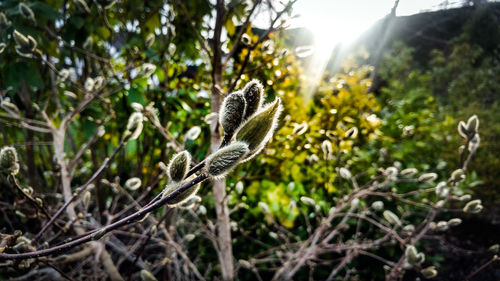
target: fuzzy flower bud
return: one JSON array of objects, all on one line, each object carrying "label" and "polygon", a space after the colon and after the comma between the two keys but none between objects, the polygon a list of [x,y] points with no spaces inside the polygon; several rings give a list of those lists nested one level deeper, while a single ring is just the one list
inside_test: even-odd
[{"label": "fuzzy flower bud", "polygon": [[351,172],[347,169],[343,167],[342,166],[339,170],[339,175],[343,178],[347,180],[349,180],[353,177],[352,176]]},{"label": "fuzzy flower bud", "polygon": [[182,151],[173,156],[173,157],[169,164],[168,169],[168,175],[170,179],[174,182],[178,182],[182,181],[185,177],[189,169],[191,158],[190,154],[186,151]]},{"label": "fuzzy flower bud", "polygon": [[305,121],[299,124],[298,123],[294,124],[293,132],[292,134],[296,135],[300,135],[304,134],[307,130],[308,129],[308,125]]},{"label": "fuzzy flower bud", "polygon": [[281,113],[281,102],[280,98],[276,98],[275,101],[266,106],[250,118],[240,127],[236,133],[235,139],[238,141],[242,141],[248,144],[249,153],[245,161],[249,160],[258,154],[263,149],[265,145],[271,138],[277,125],[280,113]]},{"label": "fuzzy flower bud", "polygon": [[483,208],[482,203],[480,199],[476,199],[478,200],[473,200],[467,203],[463,209],[464,212],[466,213],[470,213],[475,214],[481,212]]},{"label": "fuzzy flower bud", "polygon": [[479,134],[476,133],[472,138],[469,143],[468,150],[471,152],[476,150],[479,146],[480,142],[480,138]]},{"label": "fuzzy flower bud", "polygon": [[152,75],[155,71],[156,70],[156,66],[154,64],[148,63],[144,63],[139,69],[137,74],[136,77],[137,78],[144,77],[148,77]]},{"label": "fuzzy flower bud", "polygon": [[34,23],[36,22],[35,17],[35,15],[31,8],[30,8],[26,5],[24,3],[20,3],[19,6],[19,11],[22,16],[27,19],[33,22]]},{"label": "fuzzy flower bud", "polygon": [[460,225],[462,222],[463,221],[459,218],[453,218],[451,219],[447,222],[447,223],[449,227],[452,227]]},{"label": "fuzzy flower bud", "polygon": [[88,36],[86,40],[84,41],[83,46],[82,44],[83,49],[88,50],[92,50],[93,40],[91,36]]},{"label": "fuzzy flower bud", "polygon": [[155,35],[152,33],[150,34],[146,37],[145,44],[147,48],[149,48],[154,44],[155,40]]},{"label": "fuzzy flower bud", "polygon": [[322,141],[321,148],[324,154],[324,158],[327,160],[332,160],[333,156],[333,151],[331,142],[328,140]]},{"label": "fuzzy flower bud", "polygon": [[357,134],[358,134],[358,130],[357,127],[353,127],[351,128],[345,132],[345,139],[356,138]]},{"label": "fuzzy flower bud", "polygon": [[6,45],[6,44],[2,42],[1,44],[0,42],[0,54],[3,53],[4,49],[5,51]]},{"label": "fuzzy flower bud", "polygon": [[134,177],[129,179],[125,182],[125,187],[130,190],[132,191],[136,190],[141,187],[142,181],[138,177]]},{"label": "fuzzy flower bud", "polygon": [[[187,201],[196,194],[199,189],[200,185],[199,183],[188,188],[187,189],[171,198],[167,203],[167,205],[171,207],[175,207]],[[182,182],[174,182],[172,183],[167,185],[164,190],[162,196],[162,198],[169,195],[170,194],[182,186]]]},{"label": "fuzzy flower bud", "polygon": [[402,177],[406,177],[408,178],[413,176],[418,173],[418,170],[415,168],[405,168],[407,169],[403,169],[400,173],[400,174]]},{"label": "fuzzy flower bud", "polygon": [[227,146],[222,148],[215,152],[211,155],[207,157],[206,162],[206,169],[209,176],[214,177],[223,177],[235,167],[249,152],[249,146],[245,142],[237,141]]},{"label": "fuzzy flower bud", "polygon": [[384,203],[381,201],[376,201],[371,204],[372,209],[376,210],[374,211],[379,211],[383,210],[384,206]]},{"label": "fuzzy flower bud", "polygon": [[450,177],[450,181],[455,182],[460,182],[464,180],[465,180],[466,176],[464,171],[462,169],[458,169],[453,172],[452,173]]},{"label": "fuzzy flower bud", "polygon": [[407,246],[405,253],[406,255],[406,261],[411,265],[418,265],[425,261],[425,254],[423,253],[418,253],[416,249],[413,245],[409,245],[411,246]]},{"label": "fuzzy flower bud", "polygon": [[141,133],[143,128],[143,114],[139,112],[135,112],[129,117],[128,121],[125,133],[124,132],[123,138],[125,141],[137,139]]},{"label": "fuzzy flower bud", "polygon": [[434,266],[430,266],[421,270],[420,273],[425,277],[423,278],[430,279],[436,277],[438,273]]},{"label": "fuzzy flower bud", "polygon": [[244,115],[244,119],[250,118],[253,114],[257,112],[262,105],[263,101],[263,87],[259,80],[255,79],[245,85],[243,91],[243,95],[245,99],[246,103],[246,110]]},{"label": "fuzzy flower bud", "polygon": [[439,221],[436,225],[435,231],[436,230],[437,231],[444,231],[448,230],[448,225],[447,221]]},{"label": "fuzzy flower bud", "polygon": [[476,133],[478,129],[479,123],[478,117],[476,115],[472,115],[468,120],[466,125],[467,131],[472,132],[475,134]]},{"label": "fuzzy flower bud", "polygon": [[35,39],[31,36],[26,36],[16,30],[14,30],[13,35],[14,35],[14,39],[17,45],[16,48],[17,51],[23,53],[28,53],[32,52],[36,49],[37,43]]},{"label": "fuzzy flower bud", "polygon": [[0,151],[0,171],[5,172],[6,172],[12,175],[16,175],[19,171],[18,157],[17,152],[14,147],[10,147],[6,146],[7,147],[3,147]]},{"label": "fuzzy flower bud", "polygon": [[11,22],[7,19],[6,15],[2,12],[0,12],[0,30],[5,30],[11,26]]},{"label": "fuzzy flower bud", "polygon": [[431,183],[438,178],[436,177],[438,177],[436,173],[424,173],[426,174],[422,174],[418,179],[418,181],[427,183]]},{"label": "fuzzy flower bud", "polygon": [[242,92],[238,91],[239,92],[234,92],[228,95],[223,101],[219,116],[221,125],[224,130],[225,138],[230,138],[241,124],[244,120],[246,107],[246,101],[244,96]]},{"label": "fuzzy flower bud", "polygon": [[249,35],[247,34],[243,34],[241,38],[241,42],[245,45],[250,45],[251,43],[251,39]]},{"label": "fuzzy flower bud", "polygon": [[143,269],[140,271],[140,275],[141,281],[157,281],[156,277],[149,271],[145,269]]},{"label": "fuzzy flower bud", "polygon": [[447,196],[449,192],[449,188],[447,187],[447,183],[443,181],[438,183],[435,189],[436,195],[443,198]]},{"label": "fuzzy flower bud", "polygon": [[191,128],[190,128],[186,134],[185,137],[186,140],[194,140],[198,138],[201,132],[201,128],[199,126],[195,126]]},{"label": "fuzzy flower bud", "polygon": [[300,199],[300,201],[306,205],[313,206],[317,205],[316,204],[316,201],[313,199],[309,197],[305,196],[301,196]]},{"label": "fuzzy flower bud", "polygon": [[392,212],[388,210],[385,210],[383,213],[384,218],[391,224],[396,225],[401,225],[401,222],[398,216]]}]

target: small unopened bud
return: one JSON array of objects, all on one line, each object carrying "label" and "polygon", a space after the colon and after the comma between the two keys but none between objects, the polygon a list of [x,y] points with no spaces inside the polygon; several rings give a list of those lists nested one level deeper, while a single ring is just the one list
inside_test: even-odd
[{"label": "small unopened bud", "polygon": [[238,91],[239,92],[234,92],[228,95],[223,101],[219,116],[221,125],[224,130],[225,138],[229,138],[233,136],[234,133],[237,129],[242,123],[245,117],[245,112],[247,105],[245,98],[242,92]]},{"label": "small unopened bud", "polygon": [[460,121],[458,125],[458,132],[460,135],[461,136],[466,139],[469,137],[470,133],[467,129],[467,126],[465,122],[461,121]]},{"label": "small unopened bud", "polygon": [[31,36],[30,35],[26,36],[16,30],[14,30],[13,35],[14,35],[14,39],[17,45],[16,50],[17,48],[18,52],[24,53],[28,53],[32,52],[36,49],[37,43],[35,39]]},{"label": "small unopened bud", "polygon": [[477,132],[479,124],[479,121],[476,115],[472,115],[468,120],[466,125],[467,131],[472,132],[475,134]]},{"label": "small unopened bud", "polygon": [[241,38],[241,42],[245,45],[250,45],[251,43],[251,39],[249,35],[247,34],[243,34]]},{"label": "small unopened bud", "polygon": [[82,201],[85,207],[87,208],[89,206],[91,197],[91,193],[89,191],[85,191],[85,193],[84,193]]},{"label": "small unopened bud", "polygon": [[6,15],[2,12],[0,12],[0,30],[5,30],[11,26],[11,22],[7,19]]},{"label": "small unopened bud", "polygon": [[296,135],[300,135],[304,134],[307,130],[308,129],[308,125],[305,121],[299,124],[298,123],[294,124],[293,132],[292,134]]},{"label": "small unopened bud", "polygon": [[491,246],[488,249],[488,251],[495,254],[498,253],[499,249],[500,251],[500,246],[499,244],[495,244]]},{"label": "small unopened bud", "polygon": [[436,277],[438,273],[435,267],[434,266],[430,266],[421,270],[420,273],[425,277],[423,278],[430,279]]},{"label": "small unopened bud", "polygon": [[[238,141],[242,141],[248,144],[249,153],[245,160],[246,161],[254,157],[263,149],[265,145],[271,138],[277,125],[280,113],[281,113],[281,102],[280,98],[276,98],[275,101],[266,106],[247,120],[236,133],[235,139]],[[248,99],[247,104],[248,106]]]},{"label": "small unopened bud", "polygon": [[144,63],[140,68],[137,74],[136,78],[144,77],[148,77],[152,75],[155,71],[156,70],[156,66],[154,64],[148,63]]},{"label": "small unopened bud", "polygon": [[392,212],[388,210],[385,210],[383,213],[384,218],[391,224],[396,225],[401,225],[401,222],[398,216]]},{"label": "small unopened bud", "polygon": [[418,173],[418,170],[415,168],[405,168],[407,169],[403,169],[400,173],[400,174],[402,177],[406,177],[408,178],[413,176]]},{"label": "small unopened bud", "polygon": [[201,128],[199,126],[195,126],[191,128],[190,128],[186,134],[185,137],[186,140],[194,140],[198,138],[201,132]]},{"label": "small unopened bud", "polygon": [[331,160],[333,151],[331,142],[328,140],[322,141],[321,148],[324,154],[324,158],[327,160]]},{"label": "small unopened bud", "polygon": [[124,133],[123,137],[125,141],[137,139],[141,133],[143,128],[143,114],[139,112],[135,112],[133,113],[132,113],[128,120],[128,121],[125,133]]},{"label": "small unopened bud", "polygon": [[187,234],[184,238],[187,242],[189,242],[195,239],[196,236],[194,234],[190,233],[191,234]]},{"label": "small unopened bud", "polygon": [[450,181],[455,182],[460,182],[464,180],[465,180],[466,176],[464,171],[462,169],[458,169],[453,172],[452,173],[450,177]]},{"label": "small unopened bud", "polygon": [[105,77],[99,76],[94,79],[94,83],[93,90],[96,91],[101,89],[102,85],[103,85],[105,80],[104,78]]},{"label": "small unopened bud", "polygon": [[238,181],[235,186],[235,188],[238,194],[242,194],[244,187],[242,182],[240,181]]},{"label": "small unopened bud", "polygon": [[436,225],[436,231],[446,231],[448,228],[448,223],[445,221],[439,221]]},{"label": "small unopened bud", "polygon": [[426,174],[422,174],[418,179],[418,181],[427,183],[431,183],[438,178],[436,177],[438,177],[436,173],[424,173]]},{"label": "small unopened bud", "polygon": [[78,9],[83,12],[90,13],[91,11],[88,5],[85,0],[74,0],[75,3]]},{"label": "small unopened bud", "polygon": [[142,182],[138,177],[134,177],[129,179],[125,182],[125,187],[130,190],[132,191],[136,190],[141,186]]},{"label": "small unopened bud", "polygon": [[303,196],[301,196],[300,199],[301,202],[305,204],[310,206],[314,206],[316,205],[316,201],[313,199],[309,197]]},{"label": "small unopened bud", "polygon": [[383,210],[384,206],[384,203],[381,201],[376,201],[371,204],[372,209],[376,210],[374,211],[379,211]]},{"label": "small unopened bud", "polygon": [[152,33],[150,34],[146,37],[145,44],[147,48],[149,48],[154,44],[155,40],[155,35]]},{"label": "small unopened bud", "polygon": [[95,83],[94,79],[90,77],[89,77],[85,80],[84,85],[84,87],[85,91],[89,92],[93,91]]},{"label": "small unopened bud", "polygon": [[423,253],[418,253],[416,249],[413,245],[408,245],[405,252],[407,262],[412,265],[418,265],[425,261],[425,254]]},{"label": "small unopened bud", "polygon": [[88,50],[92,50],[93,40],[91,36],[88,36],[86,40],[84,41],[83,46],[82,44],[83,49]]},{"label": "small unopened bud", "polygon": [[447,196],[449,192],[449,188],[447,187],[447,183],[443,181],[438,183],[435,189],[436,195],[443,198]]},{"label": "small unopened bud", "polygon": [[269,207],[266,203],[262,202],[259,202],[258,205],[261,210],[266,214],[270,214],[271,212],[270,208]]},{"label": "small unopened bud", "polygon": [[243,91],[243,95],[246,102],[246,109],[244,119],[250,118],[253,114],[257,112],[262,105],[263,101],[263,87],[259,80],[255,79],[245,85]]},{"label": "small unopened bud", "polygon": [[345,139],[356,138],[357,134],[358,134],[358,130],[357,127],[353,127],[351,128],[345,132]]},{"label": "small unopened bud", "polygon": [[140,277],[142,281],[157,281],[156,277],[149,271],[145,269],[142,269],[140,272]]},{"label": "small unopened bud", "polygon": [[449,227],[452,227],[460,225],[462,222],[463,221],[459,218],[453,218],[451,219],[447,222],[447,223]]},{"label": "small unopened bud", "polygon": [[206,169],[209,176],[214,177],[222,177],[232,170],[249,152],[249,146],[245,142],[237,141],[227,146],[222,148],[215,152],[211,155],[207,157],[206,162]]},{"label": "small unopened bud", "polygon": [[35,15],[31,8],[30,8],[26,5],[24,3],[20,3],[19,6],[19,11],[22,16],[27,19],[33,22],[34,23],[36,22]]},{"label": "small unopened bud", "polygon": [[188,151],[182,151],[173,156],[173,157],[169,164],[168,169],[168,175],[170,179],[171,180],[175,182],[179,182],[183,180],[188,172],[191,160],[191,157]]},{"label": "small unopened bud", "polygon": [[[200,184],[196,184],[192,186],[183,191],[184,192],[179,193],[168,200],[167,205],[171,207],[175,207],[189,200],[192,196],[196,195],[197,191],[199,190]],[[163,198],[169,195],[177,189],[181,187],[183,183],[179,182],[174,182],[172,183],[167,185],[164,190],[163,193],[162,198]]]},{"label": "small unopened bud", "polygon": [[2,42],[1,44],[0,42],[0,54],[3,53],[4,49],[5,51],[6,45],[6,44]]},{"label": "small unopened bud", "polygon": [[19,171],[19,168],[17,152],[14,147],[5,146],[7,147],[3,147],[0,151],[0,170],[4,172],[6,172],[12,175],[16,175]]},{"label": "small unopened bud", "polygon": [[413,233],[415,230],[415,226],[411,224],[404,226],[402,229],[403,232],[409,234]]},{"label": "small unopened bud", "polygon": [[131,106],[134,110],[134,111],[138,112],[142,112],[144,109],[143,105],[139,103],[135,102],[134,101],[131,105]]},{"label": "small unopened bud", "polygon": [[479,146],[480,142],[480,138],[479,134],[476,133],[472,139],[471,139],[469,143],[468,150],[471,152],[477,150],[477,149]]},{"label": "small unopened bud", "polygon": [[469,201],[471,199],[471,195],[470,194],[466,194],[461,196],[458,198],[458,201],[463,201],[461,202],[465,201]]},{"label": "small unopened bud", "polygon": [[473,200],[467,203],[463,209],[464,212],[467,213],[471,213],[473,214],[478,213],[482,211],[483,207],[481,204],[481,200],[479,199],[475,200]]},{"label": "small unopened bud", "polygon": [[349,180],[353,177],[352,176],[351,172],[347,169],[343,167],[342,166],[339,170],[339,175],[343,178]]}]

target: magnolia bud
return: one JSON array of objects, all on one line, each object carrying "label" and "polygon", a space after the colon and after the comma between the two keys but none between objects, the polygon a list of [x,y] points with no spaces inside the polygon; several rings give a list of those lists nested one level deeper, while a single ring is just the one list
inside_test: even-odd
[{"label": "magnolia bud", "polygon": [[10,147],[6,146],[7,147],[3,147],[0,151],[0,170],[4,172],[6,172],[12,175],[16,175],[19,171],[19,168],[17,152],[14,147]]},{"label": "magnolia bud", "polygon": [[2,42],[1,44],[0,42],[0,54],[3,53],[4,49],[6,48],[6,44]]},{"label": "magnolia bud", "polygon": [[379,211],[383,210],[384,206],[384,203],[381,201],[376,201],[374,202],[373,202],[371,206],[375,211]]},{"label": "magnolia bud", "polygon": [[245,45],[250,45],[251,43],[251,39],[249,35],[247,34],[243,34],[241,38],[241,42]]},{"label": "magnolia bud", "polygon": [[144,109],[143,105],[139,103],[135,102],[134,101],[131,105],[131,106],[134,110],[134,111],[138,112],[142,112]]},{"label": "magnolia bud", "polygon": [[206,169],[209,176],[214,177],[222,177],[229,172],[249,153],[249,149],[247,144],[243,142],[237,141],[227,146],[222,148],[215,152],[211,155],[207,157],[206,162]]},{"label": "magnolia bud", "polygon": [[438,183],[435,189],[436,195],[439,197],[445,197],[447,196],[449,192],[449,188],[447,187],[447,183],[443,181]]},{"label": "magnolia bud", "polygon": [[22,16],[27,19],[33,22],[36,22],[34,13],[33,12],[31,8],[30,8],[26,5],[24,3],[20,3],[19,6],[19,11]]},{"label": "magnolia bud", "polygon": [[460,225],[462,222],[463,221],[459,218],[453,218],[451,219],[447,222],[448,226],[452,227]]},{"label": "magnolia bud", "polygon": [[407,225],[402,228],[402,230],[404,233],[408,233],[409,234],[414,232],[415,230],[415,226],[411,224]]},{"label": "magnolia bud", "polygon": [[445,221],[439,221],[436,225],[436,231],[446,231],[448,228],[448,223]]},{"label": "magnolia bud", "polygon": [[87,208],[89,205],[91,197],[91,193],[89,191],[85,191],[83,197],[82,201],[85,207]]},{"label": "magnolia bud", "polygon": [[409,264],[415,264],[418,259],[418,253],[416,249],[413,245],[409,245],[408,247],[407,245],[405,252],[406,256],[406,260],[407,260]]},{"label": "magnolia bud", "polygon": [[356,137],[358,133],[358,129],[355,127],[353,127],[351,128],[345,132],[345,139],[353,138],[357,138]]},{"label": "magnolia bud", "polygon": [[93,40],[91,36],[88,36],[86,40],[84,41],[83,46],[82,44],[83,49],[88,50],[92,50]]},{"label": "magnolia bud", "polygon": [[415,168],[406,168],[408,169],[403,169],[400,173],[401,176],[404,177],[411,177],[415,175],[419,171]]},{"label": "magnolia bud", "polygon": [[296,135],[300,135],[304,134],[307,130],[308,129],[308,125],[305,121],[299,124],[297,123],[293,125],[294,127],[293,132],[292,134]]},{"label": "magnolia bud", "polygon": [[142,182],[138,177],[134,177],[129,179],[125,182],[125,187],[130,190],[132,191],[136,190],[141,186]]},{"label": "magnolia bud", "polygon": [[476,115],[472,115],[468,120],[466,125],[467,131],[475,134],[476,133],[478,129],[479,123],[478,117]]},{"label": "magnolia bud", "polygon": [[[275,101],[264,107],[263,109],[256,113],[243,124],[236,133],[235,139],[238,141],[242,141],[248,144],[248,148],[250,151],[245,161],[249,160],[259,153],[264,147],[266,143],[270,140],[277,125],[279,116],[281,112],[281,102],[280,98],[276,98]],[[247,104],[248,106],[248,99]]]},{"label": "magnolia bud", "polygon": [[455,182],[460,182],[464,180],[465,180],[466,176],[464,171],[462,169],[458,169],[453,172],[452,173],[450,177],[450,181]]},{"label": "magnolia bud", "polygon": [[154,64],[148,63],[144,63],[139,69],[137,74],[136,77],[137,78],[144,77],[148,77],[154,73],[156,69],[156,67]]},{"label": "magnolia bud", "polygon": [[480,143],[480,138],[479,134],[476,133],[472,139],[470,140],[469,144],[468,149],[470,152],[475,151],[478,147]]},{"label": "magnolia bud", "polygon": [[431,183],[435,180],[438,178],[436,177],[438,177],[436,173],[424,173],[426,174],[422,174],[418,179],[418,181],[422,182]]},{"label": "magnolia bud", "polygon": [[420,273],[425,277],[423,278],[429,279],[434,277],[437,276],[438,273],[434,266],[430,266],[430,267],[425,268],[420,271]]},{"label": "magnolia bud", "polygon": [[384,218],[391,224],[397,225],[401,225],[401,222],[398,216],[392,212],[388,210],[385,210],[383,213]]},{"label": "magnolia bud", "polygon": [[481,204],[481,200],[479,199],[475,200],[473,200],[467,203],[463,209],[464,212],[469,213],[474,213],[472,214],[478,213],[482,211],[483,207]]},{"label": "magnolia bud", "polygon": [[140,272],[140,277],[142,281],[157,281],[157,280],[153,274],[149,271],[145,269],[142,269]]},{"label": "magnolia bud", "polygon": [[137,139],[141,133],[143,128],[143,114],[139,112],[136,112],[132,113],[128,120],[126,130],[123,136],[124,141],[133,140]]},{"label": "magnolia bud", "polygon": [[[176,195],[168,200],[167,205],[171,206],[169,207],[174,207],[187,201],[193,196],[196,194],[199,189],[200,185],[201,184],[196,184],[181,192]],[[182,186],[182,182],[174,182],[172,183],[167,185],[164,190],[163,193],[162,198],[163,198],[167,196],[174,191]]]},{"label": "magnolia bud", "polygon": [[145,44],[147,48],[149,48],[154,44],[155,40],[155,35],[152,33],[150,34],[146,37]]},{"label": "magnolia bud", "polygon": [[300,199],[301,202],[305,204],[310,206],[314,206],[316,205],[316,201],[313,199],[309,197],[303,196],[301,196]]},{"label": "magnolia bud", "polygon": [[246,107],[247,105],[245,98],[242,92],[238,91],[239,92],[234,92],[228,95],[223,101],[219,116],[221,125],[224,130],[225,138],[231,138],[234,133],[244,120]]},{"label": "magnolia bud", "polygon": [[464,123],[466,122],[460,121],[458,125],[458,131],[461,136],[466,139],[469,137],[467,136],[471,133],[467,130],[467,125]]},{"label": "magnolia bud", "polygon": [[92,12],[91,11],[85,0],[74,0],[75,3],[80,11],[88,13]]},{"label": "magnolia bud", "polygon": [[246,102],[246,109],[244,119],[250,118],[253,114],[257,112],[262,105],[263,101],[263,87],[261,83],[256,78],[245,85],[243,92],[244,97]]},{"label": "magnolia bud", "polygon": [[27,37],[21,33],[16,30],[13,31],[14,39],[17,45],[16,48],[19,52],[24,53],[28,53],[32,52],[36,49],[37,43],[35,39],[31,36],[28,35]]},{"label": "magnolia bud", "polygon": [[0,12],[0,30],[5,30],[11,26],[11,22],[7,19],[6,15],[2,12]]},{"label": "magnolia bud", "polygon": [[186,140],[194,140],[199,137],[199,136],[201,132],[201,128],[199,126],[195,126],[191,128],[190,128],[186,134],[185,137]]},{"label": "magnolia bud", "polygon": [[173,156],[173,157],[169,164],[168,169],[168,175],[170,179],[174,182],[178,182],[182,181],[185,177],[189,169],[191,158],[190,154],[186,151],[182,151]]},{"label": "magnolia bud", "polygon": [[343,167],[342,166],[339,170],[339,175],[343,178],[348,180],[352,178],[352,176],[351,172],[347,169]]}]

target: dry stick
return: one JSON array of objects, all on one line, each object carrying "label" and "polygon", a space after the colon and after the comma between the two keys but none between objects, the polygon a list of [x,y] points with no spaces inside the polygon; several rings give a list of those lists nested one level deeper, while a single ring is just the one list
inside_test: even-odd
[{"label": "dry stick", "polygon": [[[11,178],[15,186],[23,195],[23,196],[27,198],[28,200],[35,208],[40,210],[45,216],[51,220],[54,218],[52,217],[51,217],[48,211],[43,205],[39,205],[39,203],[30,195],[25,192],[21,187],[14,176],[11,176]],[[62,228],[59,224],[55,223],[58,228],[62,230],[63,230],[63,226]]]},{"label": "dry stick", "polygon": [[183,185],[160,200],[116,222],[103,227],[99,228],[84,236],[66,243],[50,248],[42,250],[31,252],[15,254],[0,254],[0,261],[5,260],[19,260],[40,257],[62,252],[71,248],[93,240],[97,240],[107,233],[122,226],[130,224],[142,218],[147,214],[159,208],[189,188],[207,179],[208,177],[206,173],[202,173],[192,180]]},{"label": "dry stick", "polygon": [[121,141],[116,149],[115,149],[110,157],[106,158],[102,164],[99,168],[86,183],[79,187],[77,192],[63,205],[43,228],[38,233],[33,240],[33,243],[38,240],[41,236],[48,228],[62,213],[80,194],[87,189],[87,188],[100,174],[123,146],[125,142]]},{"label": "dry stick", "polygon": [[476,270],[467,276],[465,279],[467,281],[469,280],[487,267],[494,262],[500,259],[499,257],[495,255],[491,260],[484,264]]}]

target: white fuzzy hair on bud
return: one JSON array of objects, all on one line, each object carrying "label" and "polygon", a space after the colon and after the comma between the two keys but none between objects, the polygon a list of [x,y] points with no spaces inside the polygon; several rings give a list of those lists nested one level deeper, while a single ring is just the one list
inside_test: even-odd
[{"label": "white fuzzy hair on bud", "polygon": [[249,148],[247,143],[239,141],[237,141],[229,145],[220,149],[207,157],[206,162],[206,169],[209,176],[216,178],[223,177],[229,172],[249,153]]},{"label": "white fuzzy hair on bud", "polygon": [[261,108],[263,101],[263,86],[259,80],[254,79],[245,85],[243,91],[243,95],[246,102],[246,110],[244,115],[244,119],[248,119]]},{"label": "white fuzzy hair on bud", "polygon": [[188,172],[191,160],[191,155],[185,150],[176,154],[175,154],[169,164],[168,169],[168,175],[170,179],[174,182],[179,182],[183,180]]},{"label": "white fuzzy hair on bud", "polygon": [[247,103],[242,91],[238,91],[230,94],[225,98],[222,104],[219,116],[220,120],[219,121],[221,125],[224,130],[225,138],[229,138],[233,136],[234,133],[244,120]]},{"label": "white fuzzy hair on bud", "polygon": [[14,147],[6,146],[7,147],[3,147],[0,151],[0,170],[4,172],[6,172],[12,175],[16,175],[19,171],[19,167],[17,151]]},{"label": "white fuzzy hair on bud", "polygon": [[141,133],[143,128],[143,114],[139,112],[136,112],[132,113],[128,120],[127,126],[124,135],[124,139],[125,141],[137,139]]}]

